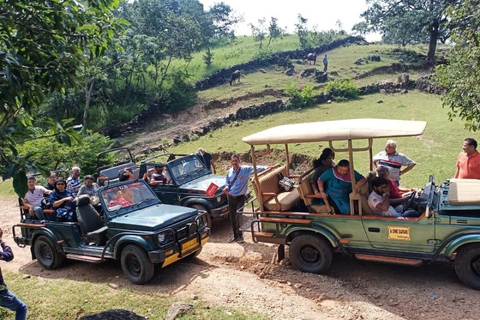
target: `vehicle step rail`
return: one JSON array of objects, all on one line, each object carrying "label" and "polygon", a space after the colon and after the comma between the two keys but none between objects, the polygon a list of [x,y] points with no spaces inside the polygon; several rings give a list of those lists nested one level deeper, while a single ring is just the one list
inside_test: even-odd
[{"label": "vehicle step rail", "polygon": [[415,266],[419,266],[423,264],[423,260],[394,257],[386,256],[382,256],[363,254],[355,254],[355,258],[359,259],[360,260],[371,261],[388,263]]},{"label": "vehicle step rail", "polygon": [[74,260],[87,262],[92,263],[98,263],[102,262],[102,258],[98,257],[88,256],[84,255],[72,254],[67,254],[66,257],[68,259]]}]

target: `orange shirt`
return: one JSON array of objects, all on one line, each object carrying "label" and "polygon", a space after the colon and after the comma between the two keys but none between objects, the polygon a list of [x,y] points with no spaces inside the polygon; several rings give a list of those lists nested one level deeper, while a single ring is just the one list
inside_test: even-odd
[{"label": "orange shirt", "polygon": [[480,153],[477,151],[469,157],[465,152],[460,153],[457,160],[457,173],[455,178],[464,179],[480,179]]}]

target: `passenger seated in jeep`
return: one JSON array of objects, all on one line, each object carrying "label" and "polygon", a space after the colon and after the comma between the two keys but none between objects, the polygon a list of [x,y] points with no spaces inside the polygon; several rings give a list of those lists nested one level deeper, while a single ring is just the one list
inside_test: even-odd
[{"label": "passenger seated in jeep", "polygon": [[407,210],[402,213],[398,211],[391,205],[390,196],[389,182],[386,178],[377,177],[371,181],[372,186],[373,190],[368,199],[368,204],[372,210],[375,215],[386,217],[397,217],[401,218],[406,217],[418,217],[419,215],[417,211],[413,210]]},{"label": "passenger seated in jeep", "polygon": [[56,181],[56,174],[55,172],[51,172],[49,177],[47,179],[47,183],[43,186],[48,190],[53,191],[54,189],[54,185]]},{"label": "passenger seated in jeep", "polygon": [[[386,179],[389,183],[390,204],[394,207],[403,203],[407,201],[411,191],[414,191],[414,189],[410,189],[399,187],[396,184],[394,180],[390,178],[390,172],[388,168],[384,166],[380,166],[376,168],[377,176]],[[403,196],[402,194],[400,191],[403,191]]]},{"label": "passenger seated in jeep", "polygon": [[55,184],[55,190],[50,194],[49,201],[52,205],[52,209],[55,210],[55,218],[60,221],[76,221],[76,216],[75,211],[76,207],[75,198],[72,191],[66,188],[66,183],[62,178],[58,178]]},{"label": "passenger seated in jeep", "polygon": [[133,180],[134,179],[134,175],[132,169],[130,168],[125,168],[119,171],[119,180],[120,182]]},{"label": "passenger seated in jeep", "polygon": [[127,207],[131,205],[131,204],[132,203],[125,199],[121,190],[120,190],[115,194],[115,198],[109,201],[109,207],[111,207],[119,205],[123,207]]},{"label": "passenger seated in jeep", "polygon": [[45,220],[45,217],[43,213],[42,206],[42,201],[46,195],[50,195],[51,191],[41,186],[36,186],[36,178],[33,176],[29,176],[27,182],[28,186],[28,190],[25,196],[24,201],[24,205],[28,206],[29,208],[28,212],[31,217],[35,217],[41,220]]},{"label": "passenger seated in jeep", "polygon": [[145,174],[144,174],[143,178],[146,182],[150,184],[150,181],[152,181],[152,175],[156,172],[154,168],[150,168],[150,170],[149,168]]},{"label": "passenger seated in jeep", "polygon": [[335,166],[334,160],[335,154],[331,148],[325,148],[319,158],[313,161],[314,172],[311,175],[309,181],[315,194],[316,198],[321,198],[317,183],[319,177],[325,172],[329,169]]},{"label": "passenger seated in jeep", "polygon": [[[342,159],[335,168],[331,168],[322,174],[318,180],[318,187],[321,197],[325,200],[327,200],[327,195],[332,199],[342,214],[350,214],[350,198],[349,196],[352,191],[352,186],[349,165],[349,160]],[[356,191],[359,192],[360,188],[366,181],[366,180],[361,174],[354,170],[354,174],[356,182]]]},{"label": "passenger seated in jeep", "polygon": [[151,185],[167,184],[167,178],[164,172],[165,167],[166,166],[162,164],[160,165],[156,165],[155,168],[156,172],[152,174],[151,179],[149,183]]}]

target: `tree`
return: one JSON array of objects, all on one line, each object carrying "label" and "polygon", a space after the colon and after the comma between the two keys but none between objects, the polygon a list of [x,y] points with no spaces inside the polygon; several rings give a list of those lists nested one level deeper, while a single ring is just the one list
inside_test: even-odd
[{"label": "tree", "polygon": [[[82,60],[86,54],[92,58],[100,56],[106,51],[116,29],[121,29],[124,21],[114,18],[112,12],[119,0],[99,0],[95,1],[79,0],[49,1],[35,0],[23,1],[0,1],[0,16],[2,17],[0,27],[0,104],[2,108],[0,112],[0,172],[5,180],[14,177],[14,186],[17,193],[25,182],[26,171],[36,169],[31,165],[31,154],[19,156],[15,145],[22,139],[28,138],[32,133],[27,128],[32,126],[35,120],[31,111],[43,102],[46,94],[54,92],[65,92],[66,88],[73,87],[78,84],[78,72],[82,67]],[[55,137],[59,142],[71,143],[72,139],[79,139],[69,122],[53,124],[52,134],[46,137]]]},{"label": "tree", "polygon": [[449,113],[450,119],[457,116],[466,121],[465,125],[467,129],[475,131],[480,129],[480,16],[480,11],[471,9],[480,7],[480,0],[465,0],[460,3],[456,3],[448,8],[449,22],[452,32],[451,40],[454,45],[449,56],[449,64],[437,66],[437,79],[439,84],[447,88],[446,92],[442,97],[443,105],[451,109]]},{"label": "tree", "polygon": [[267,46],[269,46],[272,40],[277,40],[278,38],[282,38],[284,34],[284,29],[281,28],[278,24],[278,19],[274,17],[271,17],[270,23],[268,28],[268,32],[269,40]]},{"label": "tree", "polygon": [[434,64],[437,44],[439,40],[445,41],[449,33],[446,27],[447,20],[446,11],[447,7],[457,0],[366,0],[370,7],[361,15],[365,19],[366,23],[357,24],[353,30],[364,32],[373,31],[379,31],[390,42],[403,44],[412,43],[428,43],[429,47],[427,58],[427,63]]},{"label": "tree", "polygon": [[258,20],[258,25],[250,24],[249,24],[252,31],[252,33],[253,37],[256,42],[259,42],[259,48],[262,49],[263,47],[263,41],[267,35],[267,31],[265,26],[266,18],[262,18]]},{"label": "tree", "polygon": [[305,18],[299,14],[298,17],[298,21],[296,25],[295,23],[295,33],[298,35],[300,43],[301,48],[308,48],[312,46],[309,43],[308,35],[309,33],[307,25],[308,19]]}]

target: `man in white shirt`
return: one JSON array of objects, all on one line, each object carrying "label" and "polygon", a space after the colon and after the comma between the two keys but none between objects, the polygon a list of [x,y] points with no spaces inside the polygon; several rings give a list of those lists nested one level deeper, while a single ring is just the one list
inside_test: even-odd
[{"label": "man in white shirt", "polygon": [[[396,151],[397,146],[396,142],[392,140],[388,140],[385,147],[385,150],[380,152],[374,156],[372,160],[376,168],[379,165],[385,166],[389,169],[390,173],[390,177],[399,187],[400,176],[406,173],[412,169],[416,164],[416,163],[405,155]],[[402,166],[405,166],[406,168],[402,170]]]},{"label": "man in white shirt", "polygon": [[33,176],[29,176],[27,182],[28,186],[28,190],[26,194],[25,193],[24,205],[29,207],[29,214],[31,217],[35,216],[41,220],[45,220],[45,215],[44,217],[43,211],[41,207],[41,203],[45,196],[46,195],[50,195],[51,191],[42,186],[36,186],[36,178]]},{"label": "man in white shirt", "polygon": [[372,193],[368,196],[368,203],[374,214],[377,215],[387,217],[417,217],[420,215],[414,210],[407,210],[402,214],[398,212],[390,205],[389,182],[384,178],[377,177],[372,180],[371,183],[373,189]]}]

